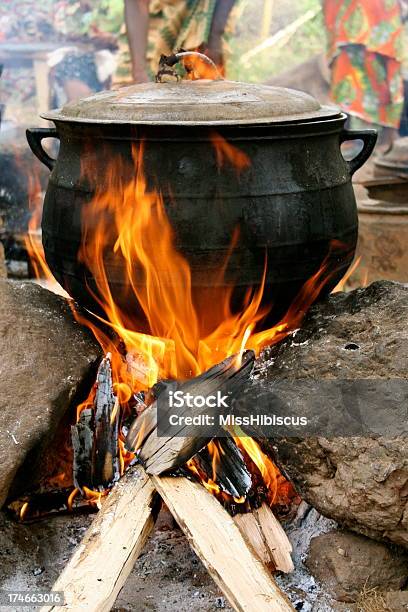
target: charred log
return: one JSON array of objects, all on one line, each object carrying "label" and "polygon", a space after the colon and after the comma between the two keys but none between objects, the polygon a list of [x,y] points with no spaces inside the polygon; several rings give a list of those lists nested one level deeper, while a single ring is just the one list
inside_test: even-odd
[{"label": "charred log", "polygon": [[71,427],[71,435],[73,450],[73,475],[74,485],[82,491],[84,486],[92,486],[93,478],[93,446],[94,442],[93,419],[93,412],[91,408],[83,410],[77,424]]},{"label": "charred log", "polygon": [[[181,390],[185,396],[188,392],[192,396],[208,396],[217,394],[228,395],[231,402],[239,395],[248,383],[255,363],[255,354],[251,351],[246,351],[241,360],[235,355],[228,358],[196,378],[180,383],[171,383],[167,384],[154,403],[150,406],[136,419],[129,432],[127,439],[127,447],[134,452],[140,449],[139,456],[149,474],[158,475],[184,464],[206,446],[211,439],[221,432],[218,426],[214,427],[213,436],[205,438],[200,436],[195,425],[187,425],[183,423],[175,427],[166,422],[158,434],[158,413],[165,414],[169,409],[169,391]],[[185,402],[178,412],[178,417],[197,416],[207,416],[212,418],[217,414],[227,411],[221,408],[190,408]]]},{"label": "charred log", "polygon": [[113,391],[112,374],[110,359],[107,357],[102,361],[97,374],[97,388],[94,406],[95,411],[93,469],[93,482],[94,486],[105,488],[112,486],[114,482],[118,480],[120,476],[118,450],[119,403]]},{"label": "charred log", "polygon": [[252,478],[240,451],[231,437],[215,439],[213,443],[215,446],[215,456],[211,454],[208,445],[203,449],[193,458],[199,472],[203,472],[207,479],[212,478],[220,488],[234,498],[241,498],[246,497],[252,485]]},{"label": "charred log", "polygon": [[7,507],[7,513],[11,515],[14,519],[27,523],[31,523],[62,514],[84,514],[93,513],[98,511],[98,506],[90,502],[79,495],[72,497],[72,488],[64,488],[55,490],[37,493],[29,496],[22,497],[10,503]]},{"label": "charred log", "polygon": [[110,487],[120,478],[120,472],[118,450],[119,419],[120,413],[118,400],[113,391],[112,374],[110,359],[108,355],[102,360],[97,373],[95,401],[92,408],[85,408],[81,413],[77,424],[71,428],[71,437],[74,454],[73,465],[73,473],[74,483],[82,492],[84,486],[94,489],[104,490]]}]

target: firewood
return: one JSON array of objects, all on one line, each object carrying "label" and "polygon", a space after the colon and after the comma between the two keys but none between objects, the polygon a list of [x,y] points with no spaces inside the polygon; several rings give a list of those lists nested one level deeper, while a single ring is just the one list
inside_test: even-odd
[{"label": "firewood", "polygon": [[14,500],[7,505],[7,512],[16,520],[20,520],[27,524],[33,523],[55,515],[68,514],[86,514],[98,511],[97,506],[90,504],[88,500],[79,495],[75,496],[71,504],[67,503],[73,490],[71,486],[64,488],[34,493]]},{"label": "firewood", "polygon": [[291,556],[292,546],[284,530],[268,505],[264,502],[260,507],[247,514],[238,514],[233,518],[241,532],[254,549],[258,556],[266,565],[271,566],[276,570],[286,573],[292,572],[294,568]]},{"label": "firewood", "polygon": [[73,475],[74,485],[82,491],[84,486],[93,487],[93,446],[94,442],[93,421],[93,412],[91,408],[86,408],[81,413],[78,421],[75,425],[71,427],[71,437],[73,449]]},{"label": "firewood", "polygon": [[97,375],[97,387],[94,405],[94,435],[93,478],[93,488],[106,489],[119,479],[120,473],[118,451],[118,440],[119,408],[118,400],[113,391],[112,373],[109,355],[102,360]]},{"label": "firewood", "polygon": [[113,386],[110,354],[102,360],[97,373],[95,398],[93,407],[85,408],[81,413],[77,424],[71,427],[71,437],[74,454],[73,467],[74,484],[82,491],[84,486],[93,489],[103,490],[112,486],[120,477],[118,449],[119,420],[120,414],[118,399],[113,392]]},{"label": "firewood", "polygon": [[235,610],[241,612],[287,612],[293,609],[292,605],[276,584],[264,565],[251,550],[234,521],[217,500],[200,485],[185,478],[162,477],[152,476],[152,481],[178,523],[186,535],[192,547]]},{"label": "firewood", "polygon": [[293,572],[294,568],[293,562],[291,556],[292,550],[292,546],[281,524],[274,515],[270,507],[265,502],[255,511],[264,538],[272,557],[273,562],[277,570],[287,573]]},{"label": "firewood", "polygon": [[[166,434],[166,430],[157,434],[157,411],[169,411],[169,394],[171,390],[178,389],[185,394],[189,393],[194,396],[205,396],[216,395],[218,391],[223,395],[228,395],[231,401],[238,396],[248,382],[254,366],[255,356],[252,351],[246,351],[243,355],[241,360],[235,355],[228,358],[196,378],[184,382],[180,384],[167,385],[155,402],[144,411],[136,420],[129,432],[127,445],[130,450],[135,450],[136,440],[140,449],[140,458],[149,474],[158,475],[171,469],[183,465],[205,446],[212,439],[197,436],[197,426],[181,424],[174,434],[174,428]],[[221,408],[190,408],[185,404],[179,409],[178,416],[193,416],[203,415],[214,416],[227,411]]]},{"label": "firewood", "polygon": [[267,546],[259,525],[255,512],[251,511],[244,513],[234,515],[233,519],[247,543],[252,546],[254,551],[262,562],[270,569],[274,569],[270,552]]},{"label": "firewood", "polygon": [[219,485],[221,489],[235,498],[239,498],[246,497],[252,485],[252,479],[250,474],[239,449],[231,437],[228,436],[224,438],[219,438],[213,441],[215,447],[212,451],[217,453],[218,457],[214,457],[210,453],[208,446],[203,449],[194,457],[194,461],[199,470],[203,472],[207,478],[212,478]]},{"label": "firewood", "polygon": [[[116,485],[103,503],[102,508],[89,528],[84,538],[75,551],[73,556],[54,585],[52,590],[64,592],[67,602],[66,609],[74,611],[81,610],[104,612],[111,609],[121,588],[132,569],[154,525],[158,499],[152,484],[141,466],[130,469],[120,482]],[[43,611],[56,610],[56,606],[42,608]]]}]

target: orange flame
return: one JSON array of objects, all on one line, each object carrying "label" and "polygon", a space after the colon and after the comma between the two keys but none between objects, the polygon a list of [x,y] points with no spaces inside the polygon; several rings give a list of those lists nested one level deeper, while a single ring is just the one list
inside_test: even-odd
[{"label": "orange flame", "polygon": [[218,169],[221,169],[227,162],[234,167],[238,176],[244,170],[250,167],[251,163],[249,157],[243,151],[232,145],[224,138],[216,132],[212,132],[210,135],[210,140],[215,150]]},{"label": "orange flame", "polygon": [[55,281],[46,263],[44,253],[41,242],[41,236],[40,229],[42,213],[42,206],[43,202],[41,185],[38,174],[33,170],[28,175],[28,202],[31,215],[28,226],[28,232],[24,239],[26,248],[30,258],[36,278],[51,278]]},{"label": "orange flame", "polygon": [[257,442],[252,438],[245,436],[238,437],[234,437],[235,442],[239,448],[243,449],[249,456],[260,472],[269,494],[268,496],[270,505],[274,505],[278,490],[278,476],[280,476],[280,472],[272,461],[261,449]]},{"label": "orange flame", "polygon": [[[239,358],[248,347],[258,354],[263,347],[279,341],[300,325],[305,314],[318,295],[330,276],[330,252],[320,268],[305,285],[280,323],[265,331],[253,331],[268,312],[261,305],[266,275],[266,264],[259,288],[247,292],[240,311],[233,312],[231,302],[233,288],[224,288],[222,281],[230,255],[240,237],[237,229],[233,234],[229,255],[218,270],[214,272],[214,288],[198,299],[193,295],[191,272],[188,262],[175,248],[173,230],[165,210],[161,193],[148,189],[143,166],[144,144],[132,148],[133,172],[127,181],[122,177],[130,175],[127,162],[120,157],[109,160],[104,181],[90,202],[83,208],[83,240],[79,257],[91,272],[96,282],[97,292],[91,292],[107,317],[95,316],[96,320],[113,329],[126,347],[119,349],[97,324],[76,313],[78,319],[92,328],[105,353],[111,352],[114,387],[122,405],[130,399],[132,393],[149,388],[161,378],[183,379],[197,375],[228,356],[237,353]],[[129,294],[136,298],[147,321],[150,334],[138,332],[135,322],[120,306],[110,286],[106,264],[107,259],[124,270]],[[271,503],[276,499],[279,472],[253,439],[243,438],[236,442],[248,455],[258,468],[268,489]],[[211,136],[219,168],[228,162],[241,174],[251,163],[246,155],[214,132]],[[217,495],[221,493],[215,478],[222,458],[217,442],[210,442],[209,449],[212,459],[212,477],[203,477],[192,460],[186,465],[209,491]],[[125,452],[123,440],[119,441],[121,474],[134,456]],[[92,176],[93,168],[83,167],[83,175]],[[93,394],[78,410],[93,403]],[[333,243],[331,249],[343,248],[339,243]]]},{"label": "orange flame", "polygon": [[349,279],[358,268],[360,266],[361,260],[361,256],[358,256],[341,280],[336,286],[331,293],[335,293],[344,291],[346,287],[347,282]]},{"label": "orange flame", "polygon": [[41,222],[43,206],[43,194],[38,169],[35,163],[28,169],[26,169],[28,189],[28,205],[31,215],[28,224],[28,229],[27,233],[24,237],[24,242],[32,267],[35,278],[39,281],[39,284],[44,285],[47,289],[65,297],[69,296],[58,283],[50,270],[46,261],[41,239]]},{"label": "orange flame", "polygon": [[[98,293],[93,295],[107,315],[106,319],[96,318],[113,329],[125,344],[127,355],[137,356],[139,363],[136,369],[124,363],[122,354],[112,345],[112,341],[89,321],[83,321],[92,327],[105,352],[111,351],[115,383],[126,384],[133,391],[149,388],[161,377],[183,379],[200,374],[217,361],[244,350],[243,339],[249,339],[251,331],[267,313],[260,307],[265,277],[257,290],[247,292],[241,312],[233,313],[230,302],[233,289],[219,289],[219,270],[214,273],[214,291],[209,291],[198,307],[193,298],[191,272],[188,262],[173,246],[173,231],[165,211],[161,193],[148,191],[143,169],[143,145],[133,149],[134,175],[124,186],[122,178],[126,173],[123,160],[115,159],[108,165],[106,182],[83,211],[83,241],[79,256],[89,269],[96,280]],[[148,323],[150,335],[137,331],[126,313],[118,306],[108,281],[105,263],[106,253],[109,249],[114,261],[126,270],[126,281],[130,291],[136,297]],[[225,267],[226,263],[221,268],[221,276]],[[233,241],[238,240],[235,232]]]},{"label": "orange flame", "polygon": [[20,520],[23,521],[24,521],[25,518],[29,507],[29,503],[28,502],[24,502],[20,510]]},{"label": "orange flame", "polygon": [[[266,263],[259,287],[247,291],[240,310],[232,310],[233,287],[225,288],[222,281],[230,255],[214,273],[213,289],[206,290],[198,299],[193,293],[191,272],[188,262],[175,248],[173,230],[166,213],[161,193],[148,188],[143,166],[144,144],[132,147],[132,164],[119,156],[108,160],[104,178],[91,201],[83,207],[82,228],[82,243],[78,258],[91,272],[96,284],[96,290],[88,289],[105,314],[85,316],[72,307],[77,320],[91,328],[105,353],[111,353],[112,374],[118,409],[125,410],[133,393],[151,388],[160,378],[185,379],[199,374],[234,353],[240,357],[245,349],[253,349],[257,354],[266,346],[281,340],[300,325],[305,314],[333,273],[330,268],[332,259],[330,252],[319,270],[307,281],[294,302],[280,322],[268,330],[255,331],[268,312],[261,304],[266,276]],[[276,499],[279,471],[252,438],[240,438],[235,441],[248,455],[258,468],[268,488],[271,504]],[[142,332],[135,318],[122,308],[109,283],[107,262],[124,272],[126,286],[129,298],[136,298],[147,322],[149,334]],[[251,165],[247,156],[214,132],[211,137],[219,167],[231,163],[239,175]],[[188,462],[189,469],[199,476],[208,490],[220,494],[220,489],[216,483],[216,473],[222,458],[218,445],[212,441],[209,450],[213,457],[212,478],[202,479],[193,461]],[[135,455],[126,451],[122,437],[119,442],[120,466],[122,474]],[[78,408],[78,416],[84,408],[93,406],[95,388]],[[101,494],[85,488],[85,496],[99,504]],[[101,328],[101,323],[115,332],[121,343],[114,342],[108,333]],[[83,176],[93,179],[94,167],[82,167]],[[237,229],[231,240],[230,254],[234,248],[239,236]],[[343,249],[343,245],[333,242],[330,250]]]}]

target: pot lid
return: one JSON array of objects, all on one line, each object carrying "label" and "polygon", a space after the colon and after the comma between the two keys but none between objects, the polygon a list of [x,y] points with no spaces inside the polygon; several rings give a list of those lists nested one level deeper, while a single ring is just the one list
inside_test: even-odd
[{"label": "pot lid", "polygon": [[141,83],[117,90],[102,92],[68,104],[61,109],[44,113],[41,117],[51,120],[90,123],[181,125],[217,125],[286,123],[288,122],[329,119],[340,115],[339,109],[320,105],[316,99],[306,93],[285,88],[220,80],[197,80],[172,83]]}]

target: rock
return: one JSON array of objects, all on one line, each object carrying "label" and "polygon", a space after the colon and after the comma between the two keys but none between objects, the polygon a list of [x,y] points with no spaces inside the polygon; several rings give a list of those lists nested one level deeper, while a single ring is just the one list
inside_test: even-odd
[{"label": "rock", "polygon": [[29,455],[29,464],[26,469],[27,473],[34,467],[36,459],[53,436],[66,412],[75,404],[85,385],[90,385],[100,354],[99,347],[88,332],[75,322],[69,307],[64,299],[30,282],[20,282],[0,279],[0,333],[1,339],[0,368],[0,506],[4,503],[11,484],[18,470]]},{"label": "rock", "polygon": [[5,256],[4,247],[2,243],[0,241],[0,278],[7,278],[7,270],[5,260]]},{"label": "rock", "polygon": [[403,552],[399,549],[349,532],[335,530],[318,536],[311,540],[309,551],[305,564],[311,573],[334,598],[343,602],[357,602],[362,592],[370,593],[373,589],[379,592],[395,589],[397,591],[406,585],[408,573],[408,554]]},{"label": "rock", "polygon": [[390,592],[384,594],[383,598],[388,609],[392,612],[406,612],[408,609],[408,591],[404,591]]},{"label": "rock", "polygon": [[[408,287],[397,283],[381,281],[347,294],[334,294],[311,309],[300,332],[268,350],[267,361],[260,369],[257,380],[241,402],[250,411],[304,415],[308,417],[310,428],[277,438],[277,428],[272,427],[264,444],[275,453],[277,463],[291,479],[304,499],[326,516],[362,534],[408,546],[408,332]],[[248,434],[257,435],[256,429],[247,428]]]}]

